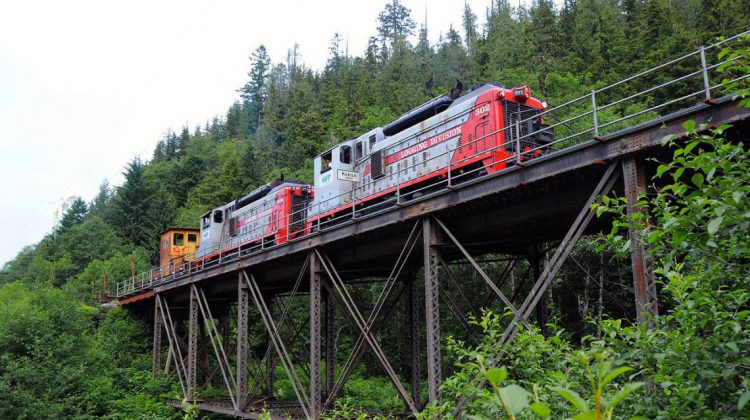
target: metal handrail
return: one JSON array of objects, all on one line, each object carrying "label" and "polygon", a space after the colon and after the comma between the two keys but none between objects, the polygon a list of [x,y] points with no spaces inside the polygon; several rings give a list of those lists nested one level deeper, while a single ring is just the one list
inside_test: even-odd
[{"label": "metal handrail", "polygon": [[[711,85],[709,74],[720,66],[739,57],[708,65],[705,51],[728,43],[750,33],[747,31],[697,50],[570,100],[560,105],[543,110],[530,117],[518,120],[514,126],[507,125],[464,144],[458,144],[441,153],[433,154],[414,166],[396,164],[395,175],[393,171],[385,177],[395,177],[396,184],[386,187],[394,190],[392,199],[398,207],[410,201],[403,193],[401,185],[402,173],[443,157],[453,155],[459,148],[470,147],[493,136],[506,135],[512,131],[516,131],[512,153],[507,152],[507,144],[496,145],[455,162],[450,162],[437,170],[446,172],[446,179],[436,176],[436,180],[409,191],[406,196],[438,187],[455,189],[457,178],[467,179],[486,168],[481,167],[454,173],[454,167],[460,167],[462,163],[486,155],[493,159],[489,166],[504,164],[522,164],[525,156],[530,156],[539,151],[543,153],[557,153],[592,137],[600,139],[604,129],[703,94],[710,100],[713,91],[727,84],[746,79],[749,75]],[[280,222],[283,218],[274,218],[261,226],[215,245],[207,252],[196,252],[183,256],[183,263],[155,267],[116,285],[116,297],[121,298],[224,263],[229,259],[240,258],[270,249],[276,248],[337,226],[339,221],[354,222],[363,218],[356,213],[384,204],[380,202],[368,204],[363,200],[355,200],[355,191],[374,185],[377,180],[372,179],[366,184],[355,186],[351,191],[332,197],[325,201],[316,203],[317,209],[302,209],[284,217],[291,217],[287,221],[294,220],[294,216],[302,216],[299,221],[304,227],[301,232],[290,232],[289,222],[282,242],[268,245],[264,234],[270,225]],[[599,105],[597,95],[674,65],[692,57],[699,57],[701,64],[699,68],[665,82]],[[560,126],[571,132],[546,145],[538,145],[528,150],[522,150],[522,140],[533,137],[537,132],[521,135],[519,125],[552,112],[571,108],[582,103],[588,104],[588,108],[548,126],[543,130],[552,130]],[[599,121],[602,116],[600,112],[646,96],[652,92],[698,76],[702,89],[684,94],[677,92],[660,103],[609,121]],[[438,121],[388,147],[396,147],[415,140],[439,126],[449,125],[472,112],[474,108],[470,107],[455,115]],[[339,215],[325,220],[321,217],[324,204],[337,203],[347,197],[351,199],[351,212],[341,211]],[[199,266],[192,263],[195,259],[217,256],[216,261],[203,261]],[[495,159],[496,150],[504,150],[508,156],[501,159]],[[571,123],[584,120],[582,127],[574,129]],[[241,243],[238,238],[250,236],[249,240]],[[308,232],[308,227],[314,223],[315,232]]]}]

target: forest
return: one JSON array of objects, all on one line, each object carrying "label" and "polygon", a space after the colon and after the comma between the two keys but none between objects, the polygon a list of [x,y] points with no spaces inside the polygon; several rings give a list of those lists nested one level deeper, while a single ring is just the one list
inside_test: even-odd
[{"label": "forest", "polygon": [[[164,403],[180,389],[172,378],[151,375],[151,325],[121,309],[99,310],[119,280],[159,263],[158,233],[171,226],[197,227],[201,214],[280,176],[312,182],[312,158],[330,146],[393,120],[404,112],[450,90],[459,79],[465,86],[492,81],[511,86],[530,85],[533,95],[555,105],[749,28],[750,0],[535,0],[525,5],[493,0],[484,11],[464,7],[461,27],[434,28],[418,23],[411,10],[395,0],[383,5],[365,52],[347,52],[341,33],[332,35],[328,60],[323,69],[307,68],[296,45],[289,48],[285,62],[273,63],[264,45],[257,46],[249,58],[246,84],[237,87],[237,101],[222,114],[157,138],[151,160],[134,159],[125,164],[123,185],[103,184],[91,202],[77,196],[64,212],[57,226],[35,245],[25,248],[0,270],[0,418],[193,418],[200,415],[188,403],[180,410]],[[627,249],[627,221],[622,197],[605,197],[596,212],[614,219],[611,232],[581,240],[572,254],[586,268],[566,263],[548,292],[549,323],[521,331],[510,347],[499,349],[496,344],[505,315],[500,306],[488,308],[472,320],[478,339],[471,340],[456,322],[443,324],[443,405],[425,407],[422,418],[450,418],[458,399],[469,398],[462,412],[468,418],[747,418],[750,414],[750,207],[750,153],[746,142],[727,135],[731,127],[715,127],[708,131],[686,123],[690,142],[664,144],[674,150],[673,159],[659,164],[657,175],[663,182],[650,187],[643,240],[648,243],[660,289],[661,314],[652,330],[636,324]],[[365,357],[327,418],[369,418],[371,412],[402,410],[402,403],[372,357]],[[393,325],[380,332],[403,380],[408,378],[407,341]],[[375,286],[356,289],[357,298],[372,303],[380,289]],[[276,398],[294,398],[279,370]],[[730,71],[750,73],[750,66],[740,54]],[[730,86],[740,100],[749,94],[748,85]],[[504,359],[503,368],[488,368],[487,361]],[[440,32],[439,42],[430,44],[428,34]],[[527,267],[517,266],[511,275],[520,276]],[[486,15],[485,24],[478,25],[479,13]],[[503,266],[488,266],[495,275]]]}]

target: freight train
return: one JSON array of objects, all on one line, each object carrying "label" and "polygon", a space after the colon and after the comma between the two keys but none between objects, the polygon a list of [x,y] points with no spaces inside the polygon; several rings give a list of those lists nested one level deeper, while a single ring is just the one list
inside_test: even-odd
[{"label": "freight train", "polygon": [[387,125],[373,129],[354,139],[345,141],[322,153],[314,159],[314,186],[298,181],[278,180],[263,186],[202,216],[200,222],[200,241],[193,264],[208,264],[221,256],[235,256],[267,244],[278,244],[369,212],[398,204],[400,200],[418,197],[434,189],[456,184],[470,178],[496,172],[540,155],[554,139],[553,130],[544,123],[543,112],[547,104],[532,97],[528,86],[509,89],[500,84],[488,83],[475,86],[468,93],[461,95],[460,81],[451,92],[436,98],[408,112]]}]

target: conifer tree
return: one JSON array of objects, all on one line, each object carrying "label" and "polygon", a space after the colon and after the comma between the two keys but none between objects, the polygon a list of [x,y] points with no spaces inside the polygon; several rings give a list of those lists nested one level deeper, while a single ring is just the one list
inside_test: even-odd
[{"label": "conifer tree", "polygon": [[150,247],[155,239],[152,235],[153,231],[150,217],[150,203],[153,198],[153,193],[148,186],[144,174],[146,166],[138,157],[128,163],[124,172],[125,181],[123,185],[118,188],[112,202],[111,220],[112,224],[122,235],[126,240],[137,246]]},{"label": "conifer tree", "polygon": [[396,44],[406,42],[406,38],[410,35],[412,35],[416,25],[411,16],[411,10],[405,6],[398,0],[394,0],[386,4],[384,9],[378,16],[379,25],[377,30],[381,40],[384,51],[390,47],[392,50]]},{"label": "conifer tree", "polygon": [[84,219],[88,212],[88,207],[81,197],[74,197],[70,205],[65,211],[59,223],[58,233],[61,233],[82,222]]},{"label": "conifer tree", "polygon": [[242,99],[245,112],[248,117],[248,128],[249,132],[256,132],[262,121],[262,114],[263,104],[266,97],[266,88],[267,80],[271,67],[271,62],[266,49],[264,45],[260,45],[253,53],[250,58],[251,62],[251,68],[248,74],[250,79],[239,91]]}]

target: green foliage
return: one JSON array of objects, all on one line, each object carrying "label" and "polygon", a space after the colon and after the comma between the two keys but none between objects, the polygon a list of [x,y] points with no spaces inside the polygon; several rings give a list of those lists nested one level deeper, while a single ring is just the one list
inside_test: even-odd
[{"label": "green foliage", "polygon": [[58,232],[63,232],[69,229],[75,225],[81,223],[88,212],[88,208],[85,202],[79,197],[75,197],[72,202],[63,215],[59,223]]},{"label": "green foliage", "polygon": [[[113,188],[105,182],[90,204],[76,198],[54,231],[37,244],[24,249],[0,271],[0,417],[196,418],[198,409],[186,402],[183,414],[161,403],[161,395],[175,395],[178,386],[167,378],[150,379],[148,326],[119,309],[97,314],[105,278],[109,287],[129,276],[131,254],[139,273],[158,260],[158,233],[170,226],[197,227],[199,215],[256,187],[283,176],[312,183],[312,158],[327,148],[389,122],[402,113],[450,89],[458,78],[467,86],[488,80],[514,86],[527,84],[553,107],[691,50],[698,45],[748,28],[745,0],[606,1],[596,0],[535,1],[523,7],[493,0],[483,28],[477,28],[477,15],[465,4],[461,31],[443,27],[438,44],[430,44],[426,21],[413,39],[416,26],[409,9],[398,1],[389,1],[377,18],[377,34],[358,57],[343,49],[340,35],[333,38],[326,67],[318,72],[303,65],[297,46],[289,50],[286,63],[272,63],[264,46],[259,46],[250,57],[247,82],[238,90],[239,98],[225,113],[192,130],[168,131],[157,141],[151,162],[135,159],[126,165],[124,185]],[[496,346],[508,318],[489,312],[472,326],[483,334],[478,343],[466,344],[459,326],[446,319],[447,356],[456,366],[445,381],[443,405],[427,407],[421,418],[449,417],[459,397],[470,398],[462,413],[479,418],[590,418],[592,411],[606,418],[636,415],[657,418],[743,418],[750,399],[748,309],[748,152],[743,143],[726,137],[728,126],[711,130],[687,124],[690,140],[667,142],[673,156],[658,164],[656,186],[637,205],[647,209],[648,218],[622,219],[625,203],[621,197],[604,197],[596,212],[615,218],[614,228],[598,249],[585,239],[573,252],[577,259],[602,265],[598,308],[627,318],[634,311],[630,304],[601,303],[603,293],[620,303],[629,292],[623,286],[622,272],[606,265],[630,247],[625,231],[636,225],[657,269],[663,312],[654,331],[606,319],[594,324],[588,285],[594,276],[564,267],[554,285],[553,320],[546,336],[534,330],[521,332],[510,346],[501,350]],[[367,418],[365,410],[402,410],[402,403],[376,363],[367,359],[343,389],[344,398],[326,418]],[[750,104],[747,80],[729,82],[748,73],[746,45],[721,51],[722,92],[734,93],[742,105]],[[607,124],[659,102],[665,92],[655,91],[645,97],[599,111],[599,124]],[[388,326],[381,333],[399,375],[408,376],[403,330]],[[555,128],[559,139],[588,127],[593,120],[589,116]],[[290,400],[294,394],[279,366],[275,397]],[[552,121],[588,111],[587,101],[550,116]],[[656,117],[656,112],[642,113],[638,118],[608,126],[611,131]],[[367,300],[377,291],[363,288],[357,297]],[[657,75],[649,83],[688,72]],[[207,389],[207,395],[223,396],[221,388]],[[353,344],[342,333],[341,349]],[[635,86],[615,93],[631,94],[640,88]]]},{"label": "green foliage", "polygon": [[[462,342],[450,339],[448,349],[454,358],[457,369],[452,376],[445,380],[442,389],[446,403],[440,407],[433,407],[425,414],[425,418],[447,415],[455,410],[455,402],[464,397],[468,402],[461,409],[462,416],[479,419],[492,418],[560,418],[570,416],[577,419],[612,418],[615,410],[623,401],[630,402],[629,395],[640,387],[641,383],[622,382],[621,375],[633,369],[619,365],[621,361],[612,357],[613,350],[608,348],[605,342],[592,341],[580,351],[562,337],[562,331],[547,337],[534,330],[522,331],[514,340],[512,346],[502,349],[497,344],[504,330],[503,317],[485,311],[481,319],[471,321],[483,329],[482,341],[476,346],[469,346]],[[494,367],[501,360],[512,369]],[[624,409],[633,411],[632,406]]]},{"label": "green foliage", "polygon": [[0,313],[0,390],[5,398],[0,407],[0,417],[8,418],[32,417],[37,418],[86,417],[112,416],[121,418],[144,417],[150,418],[170,418],[175,411],[160,403],[157,398],[165,384],[157,385],[151,381],[146,352],[149,341],[146,327],[124,311],[117,309],[106,314],[97,331],[98,310],[69,299],[62,291],[46,287],[34,288],[15,282],[0,287],[0,307],[5,308]]},{"label": "green foliage", "polygon": [[[662,292],[672,311],[659,317],[656,332],[647,332],[634,328],[611,328],[612,339],[623,351],[622,356],[633,362],[657,384],[644,402],[643,412],[652,416],[659,406],[670,417],[682,416],[740,418],[739,401],[744,392],[741,384],[747,377],[748,346],[750,335],[746,320],[750,303],[748,253],[749,210],[747,206],[748,186],[748,160],[750,153],[745,145],[725,138],[727,126],[705,131],[690,120],[684,127],[690,135],[687,141],[667,139],[667,146],[672,149],[672,160],[659,164],[655,182],[647,200],[643,196],[636,204],[647,210],[648,218],[617,218],[606,242],[621,250],[627,244],[619,234],[632,224],[640,228],[639,240],[649,248],[659,281],[664,284]],[[624,200],[616,197],[607,200],[596,210],[600,213],[623,214]]]}]

